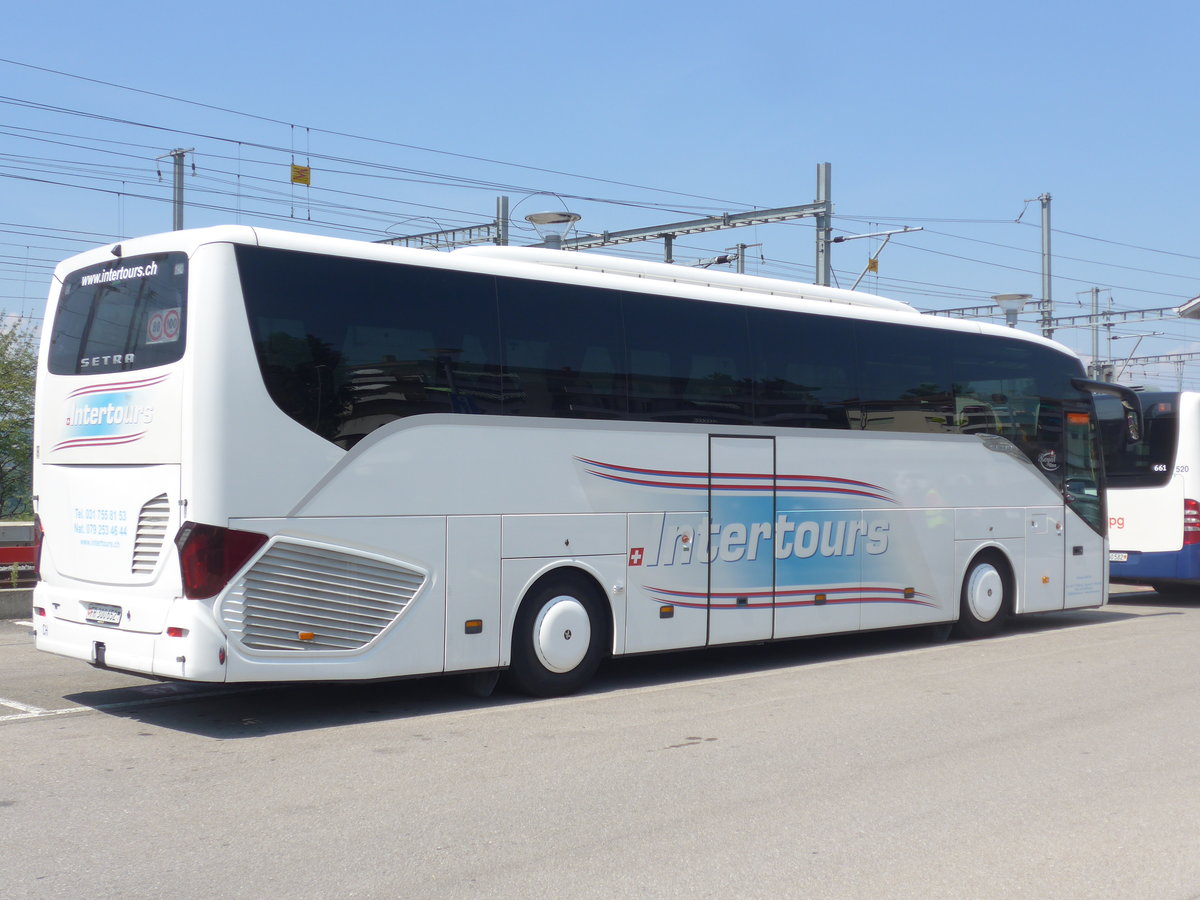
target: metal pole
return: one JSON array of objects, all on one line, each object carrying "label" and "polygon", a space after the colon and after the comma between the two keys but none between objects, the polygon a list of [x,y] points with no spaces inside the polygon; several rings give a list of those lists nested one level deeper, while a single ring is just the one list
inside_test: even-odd
[{"label": "metal pole", "polygon": [[664,253],[664,262],[670,264],[674,264],[673,249],[673,244],[675,236],[673,233],[667,233],[663,235],[664,245],[663,251]]},{"label": "metal pole", "polygon": [[506,246],[509,242],[509,198],[506,196],[497,196],[496,231],[495,243],[499,246]]},{"label": "metal pole", "polygon": [[[1113,298],[1110,291],[1108,301],[1108,305],[1109,319],[1105,322],[1106,334],[1106,359],[1110,361],[1113,357],[1113,324],[1111,316],[1113,309]],[[1110,380],[1115,381],[1111,374],[1112,368],[1107,366],[1109,377],[1103,380]]]},{"label": "metal pole", "polygon": [[830,286],[832,277],[830,255],[832,206],[831,201],[831,163],[820,163],[817,167],[817,193],[815,202],[824,206],[816,216],[816,243],[815,284]]},{"label": "metal pole", "polygon": [[183,230],[184,224],[183,208],[184,198],[183,182],[184,174],[184,160],[187,150],[175,149],[171,153],[173,160],[173,230]]},{"label": "metal pole", "polygon": [[1051,194],[1044,193],[1037,198],[1041,202],[1042,214],[1042,300],[1043,298],[1041,329],[1044,337],[1053,337],[1053,307],[1051,277],[1051,239],[1050,210]]},{"label": "metal pole", "polygon": [[1089,367],[1093,379],[1099,379],[1099,288],[1094,286],[1091,290],[1092,305],[1091,303],[1091,312],[1094,319],[1091,325],[1091,363]]},{"label": "metal pole", "polygon": [[[170,155],[173,162],[173,193],[172,197],[173,211],[173,230],[183,230],[183,215],[184,191],[183,187],[184,165],[184,160],[187,153],[194,152],[194,148],[190,149],[177,148],[155,159],[160,161]],[[160,169],[159,174],[160,182],[162,177]]]}]

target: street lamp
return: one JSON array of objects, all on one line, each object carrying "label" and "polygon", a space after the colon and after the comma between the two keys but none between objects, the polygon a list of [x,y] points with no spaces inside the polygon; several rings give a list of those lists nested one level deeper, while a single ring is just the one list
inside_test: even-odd
[{"label": "street lamp", "polygon": [[537,231],[539,235],[543,240],[543,246],[549,249],[561,249],[563,238],[573,225],[582,218],[579,214],[571,212],[542,212],[530,214],[524,217]]},{"label": "street lamp", "polygon": [[1032,294],[1019,294],[1014,293],[1010,294],[993,295],[992,299],[1004,312],[1006,323],[1010,328],[1015,328],[1020,314],[1026,301],[1032,298]]}]

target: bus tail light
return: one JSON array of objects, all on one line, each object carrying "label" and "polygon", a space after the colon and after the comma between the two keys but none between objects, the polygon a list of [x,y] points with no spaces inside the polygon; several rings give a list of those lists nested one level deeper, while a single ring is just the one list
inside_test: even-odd
[{"label": "bus tail light", "polygon": [[184,594],[188,599],[203,599],[217,595],[232,578],[267,541],[267,535],[186,521],[177,534],[175,540],[179,555]]},{"label": "bus tail light", "polygon": [[1183,526],[1183,545],[1191,545],[1200,543],[1200,502],[1192,499],[1184,499]]}]

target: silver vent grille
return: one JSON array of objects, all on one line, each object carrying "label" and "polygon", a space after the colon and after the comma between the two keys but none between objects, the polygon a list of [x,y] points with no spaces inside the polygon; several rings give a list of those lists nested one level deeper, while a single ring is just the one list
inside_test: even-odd
[{"label": "silver vent grille", "polygon": [[152,574],[157,564],[166,536],[170,512],[168,497],[163,493],[146,502],[139,512],[131,565],[131,574],[144,576]]},{"label": "silver vent grille", "polygon": [[425,573],[399,565],[306,544],[279,541],[270,548],[236,584],[224,604],[225,619],[245,647],[262,650],[342,651],[359,649],[371,641],[401,614],[426,581]]}]

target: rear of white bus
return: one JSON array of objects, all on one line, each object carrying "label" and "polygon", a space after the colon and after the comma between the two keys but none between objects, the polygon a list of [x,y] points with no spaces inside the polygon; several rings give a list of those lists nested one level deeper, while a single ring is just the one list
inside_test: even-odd
[{"label": "rear of white bus", "polygon": [[180,568],[173,541],[185,516],[181,504],[184,409],[187,398],[183,360],[188,343],[189,252],[172,235],[165,235],[85,253],[58,266],[48,301],[40,354],[34,437],[34,494],[41,539],[40,578],[33,601],[37,648],[110,667],[163,676],[224,680],[221,662],[215,654],[196,653],[197,645],[219,646],[224,640],[214,625],[192,616],[172,622],[172,613],[182,596]]},{"label": "rear of white bus", "polygon": [[[442,596],[426,574],[444,559],[445,519],[427,516],[391,519],[391,532],[345,503],[332,515],[295,518],[294,510],[348,452],[291,418],[269,395],[249,326],[236,247],[259,244],[262,234],[248,227],[223,226],[131,239],[75,257],[57,267],[42,331],[34,433],[34,495],[41,535],[40,579],[33,600],[37,648],[101,666],[165,678],[213,682],[382,677],[439,672],[444,665]],[[239,573],[266,577],[272,610],[247,602],[233,579]],[[342,616],[345,583],[358,585],[353,602],[377,606],[355,619]],[[274,242],[329,250],[330,240],[275,233]],[[341,242],[338,246],[384,256],[397,250]],[[270,630],[277,615],[286,621],[282,647]],[[476,669],[497,666],[499,641],[494,650]],[[424,588],[427,601],[410,610],[407,603]],[[388,629],[403,609],[409,627]],[[315,621],[327,627],[319,636],[309,631]],[[330,283],[328,297],[334,301],[341,285]],[[395,562],[396,546],[408,555]],[[290,297],[278,298],[285,313]]]},{"label": "rear of white bus", "polygon": [[1194,591],[1200,586],[1200,428],[1200,392],[1148,392],[1141,395],[1146,430],[1140,441],[1129,444],[1116,439],[1112,404],[1099,407],[1104,420],[1110,544],[1110,580],[1115,583],[1152,585],[1159,592]]}]

